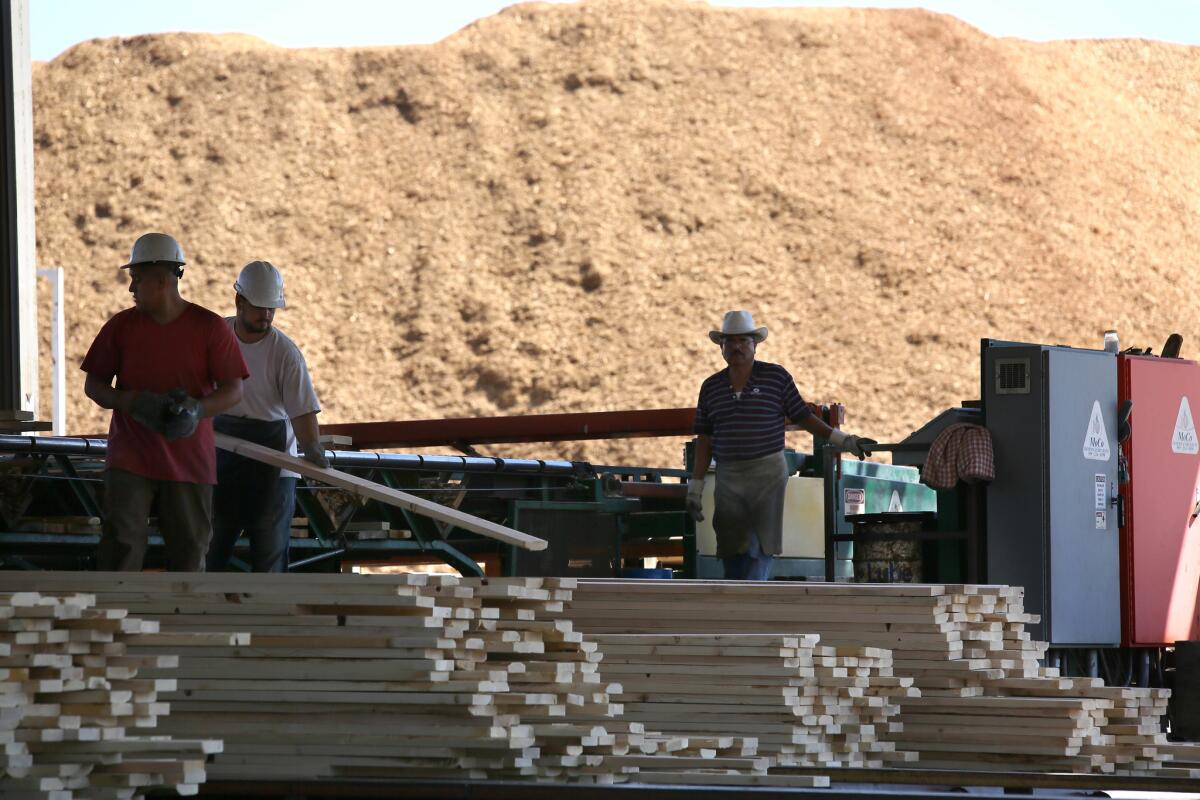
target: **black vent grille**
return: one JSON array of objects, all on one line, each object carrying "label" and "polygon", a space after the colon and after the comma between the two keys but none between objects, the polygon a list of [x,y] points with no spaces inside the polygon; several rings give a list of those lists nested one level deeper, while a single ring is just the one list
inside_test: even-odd
[{"label": "black vent grille", "polygon": [[1029,359],[998,359],[995,364],[996,394],[1024,394],[1030,391],[1029,378]]}]

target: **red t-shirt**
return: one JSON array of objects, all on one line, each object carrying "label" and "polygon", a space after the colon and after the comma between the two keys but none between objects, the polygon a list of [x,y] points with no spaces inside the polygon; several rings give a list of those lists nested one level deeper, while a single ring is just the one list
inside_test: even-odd
[{"label": "red t-shirt", "polygon": [[[181,385],[192,397],[202,398],[214,392],[217,382],[237,378],[245,379],[249,374],[231,327],[219,316],[191,302],[177,319],[163,326],[133,307],[118,313],[105,324],[90,347],[80,369],[107,382],[116,376],[116,389],[165,393]],[[120,411],[113,411],[107,442],[107,465],[152,479],[208,484],[216,484],[215,445],[211,418],[202,418],[194,435],[171,441]]]}]

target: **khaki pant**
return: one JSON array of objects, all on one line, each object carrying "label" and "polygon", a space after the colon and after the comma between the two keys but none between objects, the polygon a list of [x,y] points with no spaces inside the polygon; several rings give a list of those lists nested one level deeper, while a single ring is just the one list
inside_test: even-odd
[{"label": "khaki pant", "polygon": [[104,520],[97,555],[97,568],[102,571],[138,571],[142,569],[149,534],[147,522],[153,502],[157,499],[159,530],[164,540],[164,557],[168,571],[204,572],[206,553],[212,533],[212,485],[154,480],[125,471],[110,468],[105,471]]}]

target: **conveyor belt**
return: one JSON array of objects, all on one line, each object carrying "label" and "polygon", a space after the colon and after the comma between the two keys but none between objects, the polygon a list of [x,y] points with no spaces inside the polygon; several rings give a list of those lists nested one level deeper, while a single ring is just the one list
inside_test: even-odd
[{"label": "conveyor belt", "polygon": [[[356,451],[329,451],[331,466],[343,468],[378,468],[460,472],[474,472],[555,475],[589,477],[595,473],[588,463],[559,460],[520,459],[474,456],[398,454]],[[0,453],[52,454],[101,458],[106,454],[106,441],[98,438],[0,435]]]}]

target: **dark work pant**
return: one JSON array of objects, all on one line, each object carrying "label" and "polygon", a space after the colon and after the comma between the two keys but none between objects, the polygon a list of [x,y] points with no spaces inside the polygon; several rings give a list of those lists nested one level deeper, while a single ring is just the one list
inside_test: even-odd
[{"label": "dark work pant", "polygon": [[[207,559],[209,571],[226,570],[239,535],[244,531],[250,540],[252,570],[256,572],[283,572],[287,570],[287,552],[290,541],[290,523],[294,502],[295,478],[283,483],[278,468],[221,449],[217,454],[217,484],[214,494],[214,535]],[[215,418],[213,427],[216,431],[281,451],[285,450],[287,439],[287,420],[260,420],[222,415]]]},{"label": "dark work pant", "polygon": [[164,560],[169,571],[204,571],[205,555],[212,532],[212,485],[154,480],[129,472],[110,468],[105,473],[104,520],[97,555],[97,569],[104,571],[140,571],[143,566],[149,531],[147,522],[154,500],[158,502],[158,525],[165,547]]},{"label": "dark work pant", "polygon": [[226,570],[239,536],[244,532],[249,540],[251,569],[255,572],[286,572],[289,561],[290,529],[294,512],[297,477],[278,477],[272,495],[261,513],[248,522],[238,519],[236,515],[218,514],[207,556],[207,570],[216,572]]}]

